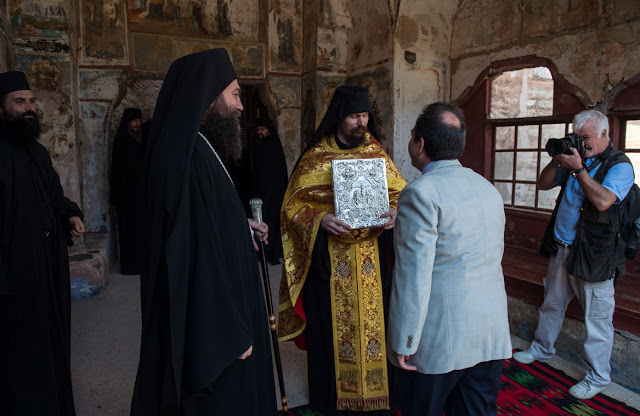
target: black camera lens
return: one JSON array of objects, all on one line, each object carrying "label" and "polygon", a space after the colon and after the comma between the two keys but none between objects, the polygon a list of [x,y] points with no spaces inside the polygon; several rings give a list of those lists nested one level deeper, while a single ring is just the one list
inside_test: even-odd
[{"label": "black camera lens", "polygon": [[549,156],[554,157],[567,151],[569,147],[565,139],[549,139],[545,147],[545,149],[549,155]]},{"label": "black camera lens", "polygon": [[584,148],[583,141],[578,135],[574,133],[570,133],[565,137],[560,139],[554,138],[549,139],[546,145],[545,144],[545,149],[550,156],[554,157],[558,155],[563,154],[571,155],[572,153],[570,149],[575,148],[582,157]]}]

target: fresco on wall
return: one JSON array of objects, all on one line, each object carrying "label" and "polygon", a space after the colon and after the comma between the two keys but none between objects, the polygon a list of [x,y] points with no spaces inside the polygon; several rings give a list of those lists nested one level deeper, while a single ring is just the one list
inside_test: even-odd
[{"label": "fresco on wall", "polygon": [[46,26],[46,21],[54,21],[68,23],[69,17],[70,17],[67,8],[67,0],[25,0],[20,3],[20,12],[19,12],[21,19],[29,21],[29,18],[40,20],[39,27]]},{"label": "fresco on wall", "polygon": [[126,48],[126,35],[125,12],[122,1],[117,0],[82,0],[81,16],[83,28],[83,57],[86,64],[107,62],[112,64],[128,64]]},{"label": "fresco on wall", "polygon": [[137,79],[129,81],[122,99],[119,103],[113,103],[114,107],[110,111],[108,124],[109,138],[112,142],[115,137],[124,109],[129,107],[141,109],[142,116],[141,120],[143,123],[152,119],[153,114],[158,95],[162,84],[162,80],[148,79]]},{"label": "fresco on wall", "polygon": [[10,57],[9,44],[7,40],[4,36],[0,36],[0,72],[5,72],[11,69],[11,62]]},{"label": "fresco on wall", "polygon": [[347,78],[346,84],[355,85],[359,85],[368,89],[372,107],[372,112],[376,120],[381,136],[376,139],[383,141],[384,148],[389,152],[389,148],[392,144],[392,140],[384,140],[389,137],[393,137],[392,130],[393,121],[391,108],[392,104],[392,97],[391,72],[389,67],[380,67],[368,72]]},{"label": "fresco on wall", "polygon": [[165,72],[174,60],[186,55],[214,48],[223,47],[227,49],[239,77],[250,78],[264,78],[264,48],[262,44],[232,44],[209,41],[205,39],[174,38],[143,34],[133,34],[132,41],[134,54],[133,59],[134,69],[140,71],[146,71]]},{"label": "fresco on wall", "polygon": [[52,159],[53,165],[57,172],[66,195],[73,200],[80,202],[78,165],[75,129],[75,120],[69,87],[71,75],[71,69],[70,62],[64,57],[19,54],[16,68],[25,72],[36,97],[36,111],[40,120],[41,134],[39,141],[47,150]]},{"label": "fresco on wall", "polygon": [[257,41],[259,33],[259,23],[258,12],[259,2],[255,0],[127,0],[129,28],[133,32],[174,36],[199,37],[205,36],[219,39],[241,41]]},{"label": "fresco on wall", "polygon": [[104,231],[109,228],[108,177],[107,173],[110,160],[108,156],[108,141],[105,132],[104,125],[109,109],[109,104],[104,102],[95,102],[81,101],[78,106],[79,118],[79,133],[82,138],[82,145],[79,150],[79,156],[82,161],[82,189],[83,199],[82,209],[85,216],[84,221],[87,230]]},{"label": "fresco on wall", "polygon": [[316,108],[314,104],[314,98],[315,94],[313,82],[308,78],[304,80],[303,94],[301,103],[302,111],[300,127],[301,133],[301,138],[300,149],[306,149],[310,140],[314,133],[316,128]]},{"label": "fresco on wall", "polygon": [[69,7],[66,0],[11,0],[2,2],[2,8],[8,8],[7,18],[11,33],[13,46],[18,53],[43,53],[66,54],[70,53],[69,30]]}]

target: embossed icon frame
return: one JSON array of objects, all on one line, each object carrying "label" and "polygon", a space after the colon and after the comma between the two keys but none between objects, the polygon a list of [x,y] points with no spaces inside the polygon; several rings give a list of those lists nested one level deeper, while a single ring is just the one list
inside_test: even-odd
[{"label": "embossed icon frame", "polygon": [[334,193],[335,214],[338,219],[350,225],[352,229],[357,229],[381,227],[387,222],[389,218],[380,218],[381,215],[389,211],[389,202],[386,172],[386,162],[384,158],[375,158],[371,159],[344,159],[332,161],[332,169]]}]

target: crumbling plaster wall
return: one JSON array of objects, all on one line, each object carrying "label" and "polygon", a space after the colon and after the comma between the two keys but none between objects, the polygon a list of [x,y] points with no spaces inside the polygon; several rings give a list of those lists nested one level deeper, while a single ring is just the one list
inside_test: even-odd
[{"label": "crumbling plaster wall", "polygon": [[392,156],[401,173],[408,181],[420,175],[419,171],[412,167],[407,148],[415,122],[425,105],[442,100],[450,100],[450,91],[449,76],[450,72],[449,55],[454,18],[457,8],[457,2],[443,2],[435,0],[429,0],[422,2],[399,2],[400,7],[396,10],[393,51],[393,105],[392,112],[394,119],[394,151]]},{"label": "crumbling plaster wall", "polygon": [[348,41],[345,46],[347,58],[346,62],[348,75],[344,83],[359,85],[368,88],[372,104],[372,111],[377,123],[380,134],[378,138],[387,152],[393,156],[394,137],[393,133],[394,119],[392,111],[393,105],[393,64],[393,29],[391,12],[388,1],[371,1],[365,3],[361,1],[349,1],[348,6],[352,13],[352,25],[348,34]]},{"label": "crumbling plaster wall", "polygon": [[[460,4],[455,23],[451,48],[451,78],[452,98],[457,99],[463,97],[481,72],[495,61],[532,55],[550,59],[567,81],[577,87],[579,98],[588,107],[595,106],[606,110],[617,92],[626,85],[624,81],[640,73],[637,63],[640,59],[640,0],[580,0],[576,1],[528,0],[462,0]],[[487,18],[487,11],[491,11],[491,18]]]},{"label": "crumbling plaster wall", "polygon": [[369,87],[375,116],[380,128],[383,145],[398,165],[403,175],[410,179],[420,173],[411,167],[406,149],[413,123],[423,107],[431,102],[450,98],[449,77],[449,58],[450,42],[457,2],[440,2],[433,0],[418,2],[403,2],[396,0],[327,0],[315,2],[306,0],[303,14],[303,73],[301,89],[302,112],[300,130],[304,147],[325,113],[334,90],[340,85],[351,83]]},{"label": "crumbling plaster wall", "polygon": [[392,107],[392,32],[389,2],[385,0],[366,1],[356,0],[327,0],[319,2],[305,1],[304,20],[305,41],[302,89],[302,111],[300,127],[303,147],[307,145],[316,128],[324,116],[336,88],[341,85],[352,84],[364,86],[369,89],[373,107],[373,113],[378,123],[384,147],[391,153],[393,146],[393,116],[390,111]]}]

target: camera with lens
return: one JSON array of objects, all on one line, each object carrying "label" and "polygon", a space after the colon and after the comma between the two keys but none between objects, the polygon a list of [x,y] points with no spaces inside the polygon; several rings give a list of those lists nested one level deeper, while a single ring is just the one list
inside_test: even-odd
[{"label": "camera with lens", "polygon": [[566,137],[562,138],[553,138],[549,139],[545,147],[545,149],[552,158],[558,155],[563,154],[571,155],[572,153],[570,149],[575,147],[577,151],[582,157],[584,150],[584,142],[578,135],[574,133],[569,133]]}]

